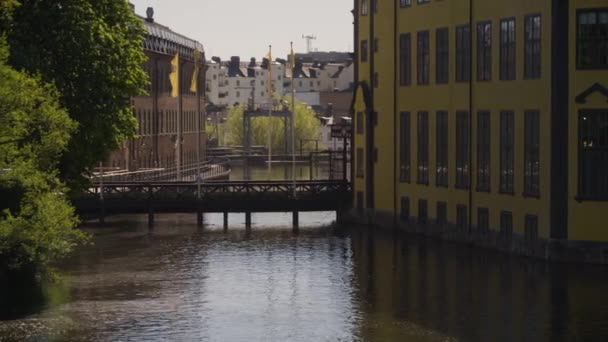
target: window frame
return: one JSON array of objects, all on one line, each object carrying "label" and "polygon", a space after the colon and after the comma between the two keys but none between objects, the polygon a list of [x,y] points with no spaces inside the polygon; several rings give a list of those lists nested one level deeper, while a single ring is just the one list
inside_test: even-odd
[{"label": "window frame", "polygon": [[[499,32],[499,79],[502,81],[511,81],[517,79],[517,22],[515,17],[509,17],[500,19]],[[513,22],[513,31],[512,42],[511,40],[510,31],[507,26],[508,31],[506,37],[503,31],[503,23],[510,24],[508,23]]]},{"label": "window frame", "polygon": [[361,0],[360,5],[361,6],[360,11],[360,15],[363,16],[367,16],[369,12],[369,1],[367,0]]},{"label": "window frame", "polygon": [[404,8],[411,7],[412,3],[412,1],[410,0],[399,0],[400,2],[400,8]]},{"label": "window frame", "polygon": [[[540,79],[542,75],[542,16],[539,12],[534,14],[526,15],[524,18],[524,80]],[[534,37],[530,38],[528,31],[529,26],[533,21],[534,17],[539,19],[538,34],[538,40]]]},{"label": "window frame", "polygon": [[[499,155],[499,192],[502,194],[507,194],[514,195],[515,191],[514,177],[515,169],[515,115],[514,111],[504,110],[500,112],[500,119],[499,128],[500,132]],[[511,131],[506,131],[508,127],[504,126],[510,124]]]},{"label": "window frame", "polygon": [[580,46],[580,31],[581,27],[580,22],[580,18],[581,14],[585,14],[593,12],[599,13],[604,11],[608,12],[608,7],[597,7],[593,8],[581,8],[576,11],[576,34],[575,38],[576,54],[576,70],[608,70],[608,61],[606,65],[581,65]]},{"label": "window frame", "polygon": [[365,39],[360,41],[360,59],[361,63],[365,63],[368,62],[369,48],[368,40]]},{"label": "window frame", "polygon": [[[583,117],[591,115],[606,115],[606,122],[608,122],[608,108],[605,109],[581,109],[578,113],[578,132],[577,136],[578,158],[577,182],[578,186],[576,200],[580,202],[585,201],[608,201],[608,184],[605,184],[606,192],[593,193],[584,189],[598,189],[598,183],[593,183],[586,185],[584,175],[585,175],[586,155],[596,153],[596,154],[605,155],[605,160],[608,159],[608,143],[606,146],[594,147],[585,149],[585,145],[582,138],[583,133]],[[596,170],[597,174],[602,174],[602,169],[592,166],[588,167],[588,169]],[[608,165],[606,165],[606,170],[608,170]]]},{"label": "window frame", "polygon": [[410,86],[412,81],[412,56],[411,37],[411,33],[401,33],[400,36],[400,45],[399,68],[400,86]]},{"label": "window frame", "polygon": [[422,185],[429,185],[429,118],[428,111],[418,111],[417,116],[417,184]]},{"label": "window frame", "polygon": [[437,187],[443,187],[447,188],[449,185],[449,118],[448,111],[437,111],[436,114],[436,174],[435,178]]},{"label": "window frame", "polygon": [[467,111],[456,111],[456,152],[455,175],[455,189],[470,189],[470,168],[471,162],[469,152],[471,142],[470,139],[470,113]]},{"label": "window frame", "polygon": [[471,62],[472,55],[471,36],[470,31],[472,26],[469,23],[456,26],[455,33],[456,37],[455,68],[455,82],[469,82],[471,79]]},{"label": "window frame", "polygon": [[[491,173],[492,169],[491,154],[492,139],[491,111],[481,110],[477,112],[477,152],[476,175],[476,192],[491,192]],[[482,121],[486,121],[486,125],[482,125]]]},{"label": "window frame", "polygon": [[[492,81],[492,69],[493,65],[492,61],[493,25],[492,21],[481,21],[477,23],[476,27],[477,49],[477,66],[476,70],[477,74],[477,81]],[[479,33],[483,31],[483,36]],[[489,33],[487,27],[487,26],[489,26]],[[489,40],[489,44],[485,43]]]},{"label": "window frame", "polygon": [[364,149],[362,148],[357,148],[356,151],[356,178],[364,178],[365,176]]},{"label": "window frame", "polygon": [[[540,174],[541,170],[540,159],[540,131],[541,127],[540,122],[540,110],[526,110],[524,114],[524,168],[523,172],[524,178],[524,189],[523,196],[526,197],[540,198]],[[532,163],[537,163],[536,172],[534,172],[534,167],[528,165]]]},{"label": "window frame", "polygon": [[436,58],[435,62],[436,70],[436,84],[445,84],[449,83],[449,27],[441,27],[436,29],[435,33],[436,51]]},{"label": "window frame", "polygon": [[430,31],[428,30],[417,31],[416,49],[417,63],[417,85],[430,85]]},{"label": "window frame", "polygon": [[400,112],[400,183],[410,183],[411,181],[411,116],[410,112]]}]

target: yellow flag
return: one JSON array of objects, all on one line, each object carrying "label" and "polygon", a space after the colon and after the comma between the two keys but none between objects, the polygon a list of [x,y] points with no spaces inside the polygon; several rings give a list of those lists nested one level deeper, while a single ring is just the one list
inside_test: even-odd
[{"label": "yellow flag", "polygon": [[179,86],[180,82],[179,75],[180,74],[179,69],[179,63],[180,65],[179,57],[179,53],[177,53],[171,62],[171,72],[169,76],[170,78],[171,87],[172,87],[171,97],[178,97],[179,95]]},{"label": "yellow flag", "polygon": [[191,85],[190,90],[191,92],[196,93],[198,88],[198,79],[200,68],[201,60],[200,62],[201,56],[201,52],[195,49],[194,52],[194,69],[192,77]]}]

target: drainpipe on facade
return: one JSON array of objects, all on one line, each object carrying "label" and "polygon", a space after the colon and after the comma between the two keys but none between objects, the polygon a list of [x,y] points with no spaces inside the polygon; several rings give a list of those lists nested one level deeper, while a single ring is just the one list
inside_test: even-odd
[{"label": "drainpipe on facade", "polygon": [[470,50],[469,67],[469,139],[468,148],[469,146],[468,157],[469,167],[468,208],[468,230],[470,235],[473,231],[473,227],[472,223],[473,219],[473,154],[473,116],[474,118],[473,109],[473,78],[474,74],[473,69],[473,38],[474,36],[473,31],[474,27],[473,22],[473,8],[474,0],[469,0],[469,46]]}]

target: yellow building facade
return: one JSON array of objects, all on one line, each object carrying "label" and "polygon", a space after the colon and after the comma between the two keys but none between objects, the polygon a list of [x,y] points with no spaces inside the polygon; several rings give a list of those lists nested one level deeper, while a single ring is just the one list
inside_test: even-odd
[{"label": "yellow building facade", "polygon": [[608,264],[608,3],[604,0],[355,0],[356,86],[353,104],[353,173],[354,213],[360,219],[386,226],[397,226],[407,230],[550,259],[576,259]]}]

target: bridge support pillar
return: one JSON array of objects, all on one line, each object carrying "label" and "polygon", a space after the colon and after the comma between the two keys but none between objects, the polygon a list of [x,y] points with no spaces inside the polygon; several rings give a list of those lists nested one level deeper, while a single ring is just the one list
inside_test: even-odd
[{"label": "bridge support pillar", "polygon": [[225,231],[229,230],[228,229],[229,221],[229,214],[228,212],[224,212],[223,215],[223,226]]},{"label": "bridge support pillar", "polygon": [[344,219],[345,211],[344,209],[339,209],[337,210],[336,211],[336,223],[338,224],[342,224],[344,223]]},{"label": "bridge support pillar", "polygon": [[246,212],[245,215],[245,220],[246,230],[249,231],[251,230],[252,224],[252,219],[251,212]]},{"label": "bridge support pillar", "polygon": [[106,224],[105,223],[105,204],[103,199],[101,199],[99,203],[100,204],[99,211],[99,223],[102,225]]},{"label": "bridge support pillar", "polygon": [[204,223],[204,217],[203,213],[200,209],[197,209],[197,214],[196,212],[197,220],[197,226],[199,227],[203,227]]},{"label": "bridge support pillar", "polygon": [[149,228],[153,228],[154,226],[154,213],[152,208],[150,205],[148,212],[148,226]]},{"label": "bridge support pillar", "polygon": [[297,232],[299,229],[299,212],[297,211],[293,211],[292,214],[293,228],[294,232]]}]

